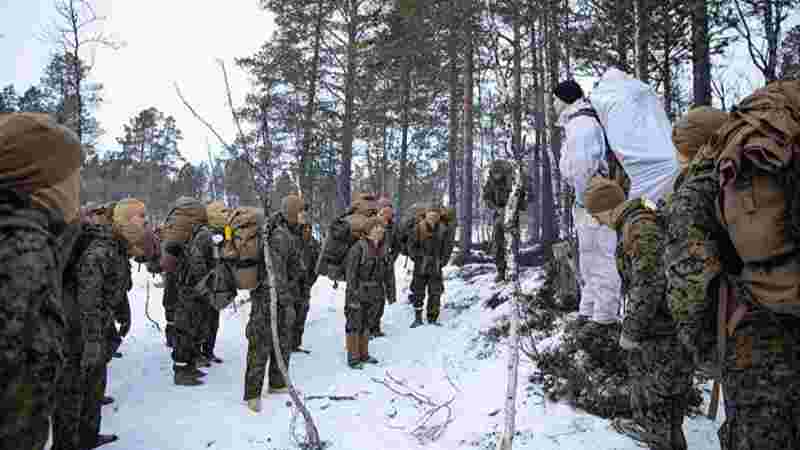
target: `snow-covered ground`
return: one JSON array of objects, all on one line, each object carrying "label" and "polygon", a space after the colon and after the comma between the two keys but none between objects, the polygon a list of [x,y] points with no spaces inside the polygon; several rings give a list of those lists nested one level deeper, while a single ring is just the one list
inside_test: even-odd
[{"label": "snow-covered ground", "polygon": [[[493,432],[502,432],[507,352],[503,345],[493,346],[478,335],[507,312],[507,303],[494,310],[483,308],[483,302],[493,294],[493,270],[464,282],[453,267],[446,270],[446,290],[441,318],[444,327],[425,326],[410,330],[413,313],[406,300],[410,278],[399,259],[397,269],[400,293],[398,303],[387,307],[383,325],[388,337],[371,340],[370,351],[381,363],[361,370],[350,370],[345,363],[344,336],[344,285],[333,291],[331,281],[323,277],[316,283],[303,346],[313,353],[292,355],[290,375],[305,396],[354,396],[355,400],[310,399],[306,402],[315,419],[322,439],[331,442],[330,449],[339,450],[494,448]],[[163,326],[162,290],[155,287],[156,279],[134,265],[134,289],[131,294],[133,328],[120,349],[125,357],[111,361],[108,393],[116,398],[115,404],[104,407],[102,431],[119,435],[120,441],[104,447],[110,450],[245,450],[252,449],[277,450],[297,448],[290,432],[291,409],[287,405],[289,394],[265,394],[262,413],[256,415],[247,409],[242,399],[247,344],[244,332],[250,305],[223,311],[216,353],[226,362],[206,369],[205,385],[191,388],[173,386],[170,357],[161,334],[144,315],[149,291],[149,315]],[[519,432],[513,443],[516,450],[579,449],[638,449],[637,443],[610,430],[609,421],[542,400],[541,388],[526,381],[534,369],[524,356],[521,361],[517,426]],[[407,432],[424,412],[377,382],[388,374],[442,403],[452,398],[453,421],[438,441],[423,445]],[[719,423],[696,417],[685,422],[690,449],[703,450],[720,448],[715,434]],[[534,275],[525,280],[525,289],[534,289],[540,281]],[[444,411],[430,423],[444,419]]]}]

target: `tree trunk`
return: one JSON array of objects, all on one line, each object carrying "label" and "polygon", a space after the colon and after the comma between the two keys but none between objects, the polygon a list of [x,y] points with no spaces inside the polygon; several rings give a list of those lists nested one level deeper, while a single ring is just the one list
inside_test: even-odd
[{"label": "tree trunk", "polygon": [[[561,130],[557,125],[558,116],[555,113],[553,102],[553,96],[550,96],[547,108],[550,115],[550,144],[553,157],[553,162],[552,166],[555,180],[551,179],[551,186],[555,188],[555,193],[548,196],[555,195],[554,201],[556,205],[560,204],[561,192],[561,179],[559,166],[561,146]],[[548,48],[547,63],[549,75],[549,83],[551,91],[559,82],[559,53],[558,38],[560,34],[558,27],[559,19],[552,10],[548,14],[550,19],[550,23],[548,29],[547,41]],[[561,210],[554,206],[552,216],[544,216],[544,220],[553,221],[555,225],[560,223]],[[547,237],[548,242],[553,242],[559,238],[559,230],[558,225],[555,226],[551,235]]]},{"label": "tree trunk", "polygon": [[319,60],[322,34],[322,3],[320,2],[318,6],[319,10],[317,15],[314,33],[313,58],[308,74],[307,99],[304,112],[303,123],[302,152],[300,156],[300,189],[306,201],[313,204],[313,186],[312,188],[313,177],[310,166],[313,162],[312,149],[314,127],[313,116],[316,109],[317,82],[319,75]]},{"label": "tree trunk", "polygon": [[466,45],[464,71],[464,152],[463,199],[462,203],[463,225],[461,236],[461,243],[465,262],[468,258],[472,241],[473,209],[473,130],[473,68],[474,58],[472,21],[473,15],[472,0],[463,0],[465,5],[464,11],[467,18],[465,22],[465,33]]},{"label": "tree trunk", "polygon": [[512,152],[517,160],[522,157],[523,151],[521,147],[522,139],[522,83],[521,79],[522,75],[521,60],[522,60],[521,43],[522,38],[520,20],[517,13],[515,14],[513,28],[514,37],[513,60],[513,91],[512,122],[513,126],[512,143]]},{"label": "tree trunk", "polygon": [[672,121],[675,115],[673,105],[674,105],[673,96],[674,95],[672,83],[672,71],[671,58],[669,57],[672,47],[672,40],[670,35],[666,32],[665,37],[665,43],[664,48],[666,49],[664,59],[662,62],[662,78],[664,97],[664,105],[667,116]]},{"label": "tree trunk", "polygon": [[695,106],[705,105],[710,106],[712,102],[711,69],[709,42],[709,30],[707,4],[707,0],[693,0],[692,9],[692,48],[693,70],[693,102]]},{"label": "tree trunk", "polygon": [[401,220],[402,214],[406,209],[406,189],[408,178],[408,136],[410,125],[410,116],[409,111],[410,107],[411,83],[411,71],[412,65],[409,57],[405,56],[403,64],[401,78],[401,131],[400,168],[400,175],[398,181],[397,196],[398,194],[398,220]]},{"label": "tree trunk", "polygon": [[[530,49],[532,61],[532,72],[531,76],[533,81],[535,111],[534,116],[536,134],[532,168],[533,176],[531,182],[530,196],[531,206],[529,210],[529,226],[533,228],[530,234],[533,243],[541,239],[542,213],[543,199],[540,173],[542,173],[541,158],[542,151],[546,144],[545,127],[544,74],[544,60],[541,56],[542,46],[537,44],[538,36],[542,36],[543,20],[539,11],[539,17],[530,19],[531,26],[530,37]],[[538,22],[539,32],[532,26]],[[533,12],[535,7],[532,2],[530,7]]]},{"label": "tree trunk", "polygon": [[351,9],[347,26],[348,30],[347,65],[345,77],[345,106],[342,135],[341,166],[337,177],[338,185],[337,206],[340,211],[346,210],[351,202],[352,155],[355,123],[355,93],[356,73],[356,28],[357,12]]},{"label": "tree trunk", "polygon": [[458,134],[458,104],[457,100],[458,88],[458,70],[457,61],[458,51],[457,47],[458,43],[457,20],[457,4],[454,0],[451,5],[450,29],[448,39],[449,77],[448,147],[448,156],[449,160],[448,169],[448,178],[449,182],[448,191],[449,205],[452,209],[457,207],[457,156]]},{"label": "tree trunk", "polygon": [[647,84],[649,81],[648,58],[649,60],[649,33],[650,27],[649,20],[650,10],[648,0],[634,0],[635,22],[635,48],[636,46],[635,77]]}]

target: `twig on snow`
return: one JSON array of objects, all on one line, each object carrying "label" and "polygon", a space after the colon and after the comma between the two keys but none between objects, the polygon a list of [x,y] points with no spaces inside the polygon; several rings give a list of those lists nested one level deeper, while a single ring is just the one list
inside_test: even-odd
[{"label": "twig on snow", "polygon": [[160,333],[162,331],[158,323],[154,320],[152,318],[149,313],[150,290],[150,281],[148,278],[146,285],[146,297],[145,310],[145,314],[147,318]]},{"label": "twig on snow", "polygon": [[[454,414],[451,406],[455,399],[455,395],[445,402],[438,403],[428,396],[408,386],[405,380],[397,379],[387,371],[384,379],[372,378],[372,381],[382,385],[397,395],[414,400],[416,408],[424,410],[421,416],[417,418],[415,426],[410,427],[388,426],[395,429],[404,429],[418,440],[423,445],[437,440],[444,434],[448,425],[454,421]],[[446,412],[446,417],[438,422],[430,422],[441,410]],[[451,382],[451,386],[457,389]]]}]

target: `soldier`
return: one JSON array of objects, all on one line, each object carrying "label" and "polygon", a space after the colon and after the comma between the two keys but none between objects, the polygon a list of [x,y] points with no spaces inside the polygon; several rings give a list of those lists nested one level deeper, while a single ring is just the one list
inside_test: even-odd
[{"label": "soldier", "polygon": [[145,222],[145,204],[135,199],[126,199],[116,203],[113,213],[112,225],[87,229],[89,242],[76,257],[74,272],[76,297],[81,319],[80,323],[83,340],[83,349],[80,363],[84,389],[80,412],[79,437],[80,448],[94,448],[117,440],[117,435],[100,435],[101,415],[100,409],[107,382],[107,365],[111,358],[113,342],[109,340],[108,331],[114,320],[121,321],[120,335],[125,336],[130,328],[130,312],[127,293],[131,285],[131,276],[129,262],[129,257],[152,255],[154,238]]},{"label": "soldier", "polygon": [[616,266],[622,280],[622,293],[628,300],[619,343],[622,348],[628,351],[628,367],[631,383],[631,405],[634,415],[633,423],[623,420],[615,420],[615,427],[622,432],[634,434],[654,450],[685,450],[687,446],[682,428],[683,420],[688,408],[688,394],[691,387],[692,366],[688,354],[677,339],[675,326],[667,304],[666,295],[667,286],[662,257],[665,234],[663,224],[659,222],[654,206],[641,199],[635,199],[625,202],[625,193],[619,185],[606,178],[594,177],[584,196],[586,210],[601,223],[617,232]]},{"label": "soldier", "polygon": [[198,366],[209,367],[211,361],[201,352],[209,333],[208,327],[209,323],[208,318],[209,300],[194,288],[211,269],[213,254],[212,230],[204,223],[192,225],[190,240],[183,246],[175,271],[178,295],[178,307],[176,311],[177,341],[173,351],[174,384],[182,386],[196,386],[204,383],[197,378],[207,375],[196,367]]},{"label": "soldier", "polygon": [[50,416],[54,410],[57,384],[64,367],[64,333],[66,321],[62,303],[62,272],[65,259],[56,241],[67,224],[79,222],[80,143],[74,133],[43,114],[16,113],[0,115],[0,404],[3,410],[0,416],[0,450],[43,450],[48,438]]},{"label": "soldier", "polygon": [[451,236],[446,227],[439,223],[441,207],[434,207],[427,210],[423,219],[417,223],[415,231],[410,238],[410,246],[409,251],[414,262],[413,276],[410,289],[411,293],[410,299],[415,311],[415,319],[410,328],[418,327],[423,324],[422,315],[427,290],[428,299],[427,306],[427,320],[429,324],[440,326],[438,319],[440,311],[440,299],[444,289],[442,269],[447,263],[448,251],[452,247],[447,238]]},{"label": "soldier", "polygon": [[583,204],[583,195],[590,178],[596,174],[605,161],[609,167],[609,177],[620,180],[627,194],[630,184],[623,169],[607,146],[602,126],[579,84],[572,79],[559,84],[554,91],[554,109],[559,116],[558,125],[564,127],[566,136],[561,153],[560,169],[565,181],[575,189],[574,222],[578,237],[578,247],[582,285],[579,308],[579,323],[589,322],[590,328],[587,332],[594,335],[601,335],[614,329],[613,325],[619,321],[620,298],[619,294],[620,278],[614,267],[614,254],[616,243],[616,234],[600,224],[587,213]]},{"label": "soldier", "polygon": [[318,277],[314,269],[320,253],[320,246],[317,240],[312,236],[312,225],[308,221],[308,212],[310,205],[306,203],[303,210],[298,214],[298,222],[301,227],[301,234],[302,256],[307,273],[302,282],[300,301],[296,305],[295,311],[296,315],[295,324],[293,330],[293,339],[292,352],[308,352],[301,348],[303,334],[310,306],[311,290]]},{"label": "soldier", "polygon": [[346,258],[346,271],[347,287],[345,307],[347,360],[349,367],[357,369],[363,368],[363,363],[377,364],[378,360],[369,355],[369,327],[374,321],[378,305],[387,300],[393,304],[395,292],[392,257],[384,241],[385,231],[383,217],[370,217],[365,224],[365,236],[351,247]]},{"label": "soldier", "polygon": [[[207,360],[219,364],[223,363],[222,359],[215,355],[214,351],[219,327],[220,315],[220,311],[213,307],[209,299],[202,305],[204,321],[203,329],[204,331],[204,337],[201,341],[200,354]],[[208,227],[212,234],[223,235],[226,223],[227,209],[223,203],[218,201],[214,201],[207,205]],[[212,268],[212,256],[208,254],[207,264],[210,271]],[[211,243],[212,246],[216,244]]]},{"label": "soldier", "polygon": [[[390,262],[391,271],[390,275],[393,280],[391,284],[393,290],[396,285],[394,280],[395,276],[394,265],[397,258],[400,252],[399,244],[395,227],[394,216],[391,202],[388,197],[383,197],[378,201],[379,211],[379,216],[383,219],[384,227],[384,246]],[[386,303],[393,304],[396,300],[396,292],[391,292],[387,291],[386,299],[377,303],[373,322],[370,327],[370,337],[382,337],[386,335],[381,328],[381,323],[385,308]]]},{"label": "soldier", "polygon": [[726,419],[718,432],[722,449],[777,449],[800,448],[800,389],[797,364],[800,338],[800,313],[796,288],[800,281],[797,256],[798,209],[788,207],[789,199],[797,205],[798,154],[791,151],[790,140],[800,129],[800,82],[772,82],[743,100],[725,123],[691,161],[685,181],[669,202],[671,216],[667,246],[667,273],[670,285],[670,306],[679,326],[679,336],[698,363],[711,358],[716,337],[718,369],[724,390]]},{"label": "soldier", "polygon": [[495,282],[501,282],[505,280],[506,271],[507,267],[505,250],[506,250],[504,225],[503,227],[504,215],[503,211],[508,201],[510,193],[510,184],[504,182],[505,177],[514,175],[503,171],[504,166],[499,162],[491,165],[489,176],[483,189],[483,196],[486,203],[487,207],[493,210],[493,218],[494,222],[492,234],[493,238],[493,246],[495,253],[495,261],[497,272]]},{"label": "soldier", "polygon": [[[277,297],[277,318],[280,349],[288,371],[292,338],[292,328],[296,321],[295,304],[300,301],[302,285],[306,270],[304,266],[297,230],[299,226],[299,214],[304,209],[303,201],[297,195],[288,195],[282,200],[280,211],[270,217],[266,239],[269,247]],[[248,348],[244,396],[250,410],[258,413],[261,409],[261,396],[265,374],[269,363],[269,393],[282,393],[288,391],[287,383],[279,369],[272,337],[271,328],[270,302],[271,298],[266,267],[262,265],[260,277],[264,281],[251,294],[251,313],[246,329]]]}]

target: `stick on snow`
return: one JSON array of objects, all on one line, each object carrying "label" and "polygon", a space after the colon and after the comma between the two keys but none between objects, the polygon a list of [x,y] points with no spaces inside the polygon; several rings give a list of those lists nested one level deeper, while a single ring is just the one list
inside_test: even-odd
[{"label": "stick on snow", "polygon": [[519,275],[520,212],[519,208],[524,186],[522,180],[524,175],[519,148],[513,162],[514,172],[511,194],[505,212],[503,230],[506,234],[506,253],[510,255],[509,266],[513,284],[513,292],[511,296],[511,314],[509,344],[508,373],[505,412],[505,427],[503,432],[498,438],[496,450],[511,450],[513,446],[513,440],[515,432],[516,400],[517,393],[520,340],[518,330],[520,318],[519,305],[521,290]]}]

